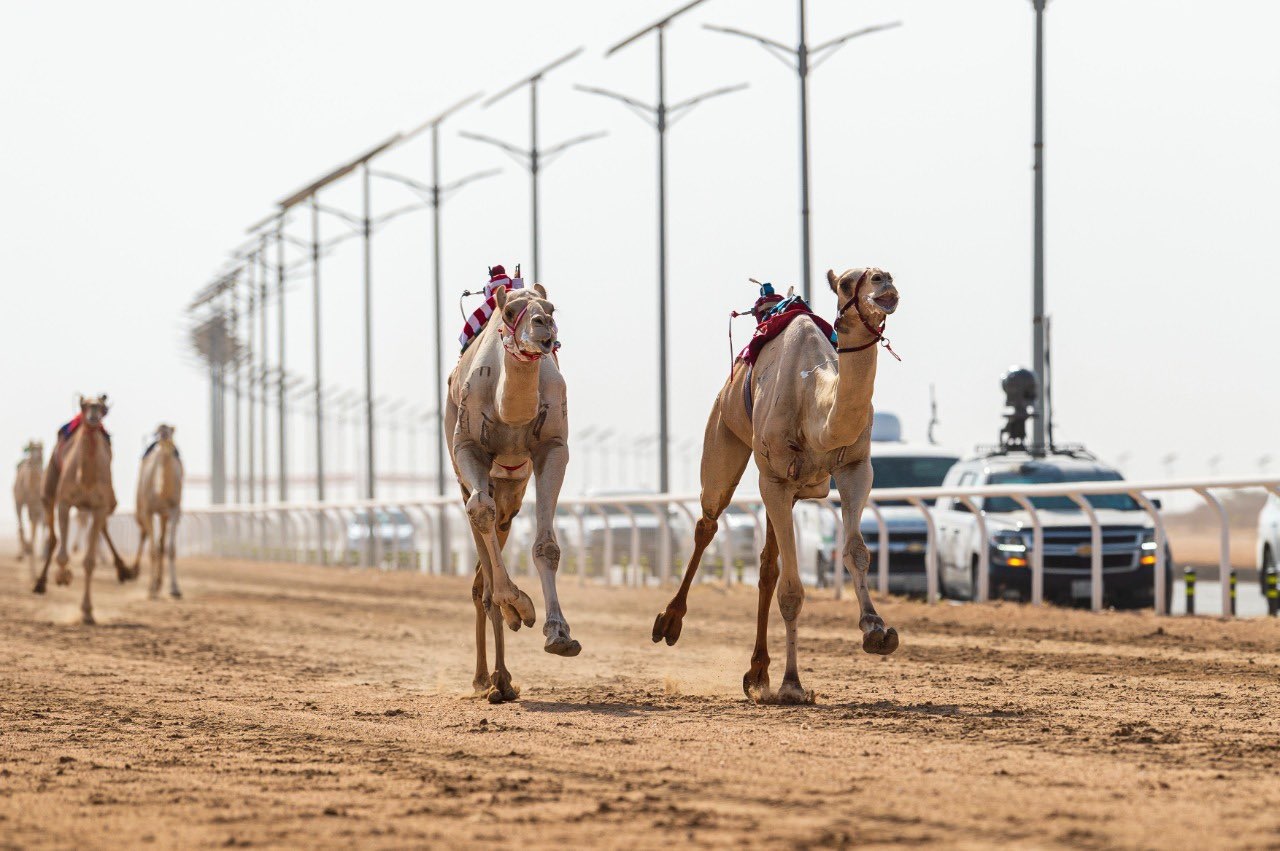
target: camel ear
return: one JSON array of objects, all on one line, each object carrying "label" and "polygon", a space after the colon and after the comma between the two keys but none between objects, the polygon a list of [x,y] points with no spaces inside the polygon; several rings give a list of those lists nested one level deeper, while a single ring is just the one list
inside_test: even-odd
[{"label": "camel ear", "polygon": [[540,283],[536,283],[532,285],[533,290],[542,298],[547,298],[546,288]]},{"label": "camel ear", "polygon": [[78,406],[83,407],[86,403],[86,398],[82,395],[78,395]]},{"label": "camel ear", "polygon": [[493,294],[495,299],[496,308],[500,313],[505,307],[508,293],[506,287],[500,286],[495,289]]},{"label": "camel ear", "polygon": [[838,286],[839,278],[833,270],[829,269],[827,272],[827,279],[830,287],[833,292],[838,292],[837,288]]}]

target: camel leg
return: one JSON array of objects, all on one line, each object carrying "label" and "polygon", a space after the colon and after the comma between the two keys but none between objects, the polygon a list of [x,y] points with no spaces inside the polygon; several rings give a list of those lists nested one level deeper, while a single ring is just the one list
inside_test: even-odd
[{"label": "camel leg", "polygon": [[702,516],[695,525],[694,549],[679,588],[665,610],[656,617],[651,635],[655,643],[664,639],[669,646],[675,644],[681,634],[683,618],[687,611],[687,596],[705,550],[715,536],[718,526],[718,518],[730,501],[750,457],[751,449],[734,435],[721,420],[721,404],[718,396],[705,432],[701,468],[701,502]]},{"label": "camel leg", "polygon": [[20,549],[17,559],[22,560],[34,547],[35,530],[33,525],[31,542],[27,539],[24,528],[23,515],[23,508],[20,503],[16,507],[18,534],[19,535]]},{"label": "camel leg", "polygon": [[70,561],[70,555],[68,551],[68,541],[70,518],[70,506],[59,504],[57,508],[57,520],[60,536],[56,558],[58,569],[54,576],[55,584],[64,586],[72,584],[73,575],[67,566]]},{"label": "camel leg", "polygon": [[845,533],[845,543],[842,562],[852,578],[860,607],[859,627],[863,633],[863,648],[865,652],[881,655],[888,655],[898,648],[899,640],[895,629],[885,627],[884,621],[877,613],[870,597],[867,580],[870,564],[870,555],[861,534],[861,515],[873,481],[873,469],[869,460],[835,470],[834,478],[841,497],[842,516]]},{"label": "camel leg", "polygon": [[179,585],[176,570],[176,550],[177,530],[181,515],[180,510],[176,508],[172,510],[169,528],[168,540],[166,545],[168,562],[170,585],[169,593],[172,598],[179,599],[182,595]]},{"label": "camel leg", "polygon": [[556,535],[554,521],[559,494],[562,486],[569,455],[567,447],[562,441],[546,446],[535,460],[536,530],[533,557],[541,582],[546,610],[543,632],[546,637],[545,652],[572,658],[581,652],[581,643],[571,638],[569,626],[561,610],[556,584],[556,580],[561,554]]},{"label": "camel leg", "polygon": [[766,524],[766,538],[764,547],[760,554],[759,581],[759,592],[756,639],[749,671],[743,676],[743,689],[747,697],[757,702],[764,702],[771,698],[768,671],[770,660],[767,647],[767,635],[770,609],[779,574],[778,561],[778,548],[772,521],[768,520]]},{"label": "camel leg", "polygon": [[54,506],[46,502],[44,514],[47,528],[46,539],[44,543],[43,568],[36,579],[33,589],[34,593],[41,594],[46,592],[48,574],[57,541],[57,537],[54,528],[55,513]]},{"label": "camel leg", "polygon": [[803,688],[799,680],[797,654],[798,618],[803,605],[804,589],[799,573],[793,518],[795,486],[762,475],[760,481],[761,495],[774,532],[782,563],[777,592],[778,605],[786,630],[786,663],[783,682],[775,698],[777,702],[787,704],[813,703],[813,693]]},{"label": "camel leg", "polygon": [[152,537],[151,544],[152,577],[149,590],[149,595],[153,600],[159,596],[163,579],[164,560],[165,550],[169,533],[169,514],[162,510],[159,514],[159,532]]},{"label": "camel leg", "polygon": [[508,627],[514,631],[522,624],[531,627],[537,617],[531,598],[516,586],[504,566],[497,537],[497,505],[490,494],[489,463],[473,444],[455,446],[455,465],[459,472],[463,487],[471,494],[465,504],[471,525],[482,543],[482,549],[488,554],[491,571],[492,602],[497,607]]},{"label": "camel leg", "polygon": [[83,564],[85,585],[81,608],[82,612],[82,624],[91,625],[96,623],[93,613],[91,596],[93,571],[96,565],[99,538],[107,518],[106,510],[95,510],[92,515],[89,531],[89,535],[85,543],[85,554]]},{"label": "camel leg", "polygon": [[153,522],[151,515],[145,511],[141,511],[135,515],[135,520],[139,528],[139,538],[138,547],[132,569],[136,572],[140,571],[141,562],[147,542],[150,537],[152,532]]},{"label": "camel leg", "polygon": [[484,603],[485,572],[479,560],[477,560],[472,588],[472,598],[476,613],[475,639],[476,649],[476,668],[473,683],[474,690],[479,693],[487,692],[491,684],[487,663],[486,640],[487,616]]},{"label": "camel leg", "polygon": [[[505,664],[505,636],[502,629],[502,622],[506,617],[491,600],[491,585],[486,603],[494,634],[494,670],[490,676],[491,686],[486,696],[491,704],[517,700],[521,689],[512,683],[511,675]],[[498,527],[497,535],[499,552],[504,548],[509,536],[511,521],[518,509],[522,493],[516,497],[515,504],[517,508],[503,515]]]},{"label": "camel leg", "polygon": [[117,573],[117,578],[120,583],[136,579],[138,575],[138,569],[131,570],[120,556],[109,533],[105,518],[115,510],[113,505],[107,512],[101,525],[100,536],[107,545],[113,560],[113,565]]}]

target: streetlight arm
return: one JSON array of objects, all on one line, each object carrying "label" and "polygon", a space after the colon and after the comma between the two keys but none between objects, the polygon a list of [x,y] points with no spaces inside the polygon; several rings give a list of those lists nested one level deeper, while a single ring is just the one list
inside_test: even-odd
[{"label": "streetlight arm", "polygon": [[625,95],[601,88],[581,85],[575,85],[574,88],[585,93],[594,94],[614,99],[623,103],[638,111],[643,111],[651,113],[656,112],[656,107],[642,102]]},{"label": "streetlight arm", "polygon": [[458,135],[468,139],[496,146],[513,157],[523,164],[527,161],[529,155],[527,151],[498,139],[480,134],[473,133],[466,131],[460,131]]},{"label": "streetlight arm", "polygon": [[596,132],[573,137],[547,149],[542,152],[541,157],[544,163],[549,165],[551,160],[563,153],[568,149],[576,145],[603,137],[609,134],[605,131]]},{"label": "streetlight arm", "polygon": [[756,42],[789,67],[796,70],[797,50],[766,37],[733,28],[708,24],[704,24],[703,28],[712,31],[742,37]]},{"label": "streetlight arm", "polygon": [[354,228],[363,228],[363,220],[342,210],[317,203],[314,207],[320,211],[335,216]]},{"label": "streetlight arm", "polygon": [[743,90],[749,87],[749,83],[744,83],[718,88],[676,103],[668,108],[668,115],[693,107],[699,103],[712,98],[725,95]]},{"label": "streetlight arm", "polygon": [[429,194],[433,188],[428,185],[402,175],[386,171],[370,169],[370,175],[400,183],[418,192]]},{"label": "streetlight arm", "polygon": [[476,172],[444,185],[439,188],[442,195],[457,190],[470,183],[502,173],[502,169],[498,168],[494,168],[483,171]]},{"label": "streetlight arm", "polygon": [[902,26],[901,20],[888,23],[877,25],[860,29],[830,40],[815,47],[808,52],[812,63],[809,70],[814,69],[831,56],[839,48],[852,39],[865,35],[895,28]]},{"label": "streetlight arm", "polygon": [[430,205],[420,202],[403,206],[371,220],[371,228],[376,229],[390,221],[404,214],[422,209]]}]

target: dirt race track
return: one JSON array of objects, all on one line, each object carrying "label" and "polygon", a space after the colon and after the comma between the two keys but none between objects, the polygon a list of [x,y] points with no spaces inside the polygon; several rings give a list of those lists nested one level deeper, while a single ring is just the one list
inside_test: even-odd
[{"label": "dirt race track", "polygon": [[[468,581],[357,570],[187,561],[184,600],[148,602],[141,585],[118,586],[108,569],[97,571],[97,628],[78,625],[81,578],[38,599],[29,592],[25,569],[6,556],[0,575],[0,847],[649,847],[744,845],[779,847],[938,845],[953,847],[1280,847],[1280,622],[1168,619],[1011,606],[935,606],[890,599],[880,609],[902,635],[902,648],[888,660],[864,655],[856,638],[852,603],[811,591],[801,621],[802,676],[819,703],[797,708],[749,705],[740,691],[753,633],[754,589],[696,588],[681,641],[675,648],[650,644],[647,632],[666,595],[658,590],[579,588],[569,576],[562,583],[566,614],[585,651],[574,660],[545,655],[539,628],[508,636],[509,659],[523,699],[498,707],[472,697],[472,613]],[[774,628],[774,683],[781,682],[781,630]],[[523,580],[540,608],[536,581]]]}]

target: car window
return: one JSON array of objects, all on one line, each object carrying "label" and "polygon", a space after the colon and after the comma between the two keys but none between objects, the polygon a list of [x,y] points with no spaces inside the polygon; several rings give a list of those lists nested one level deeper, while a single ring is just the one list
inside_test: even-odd
[{"label": "car window", "polygon": [[[1049,484],[1075,482],[1122,481],[1123,477],[1118,472],[1107,470],[1081,470],[1066,474],[1059,468],[1046,465],[1025,465],[1017,470],[992,473],[988,482],[993,485],[1018,484]],[[1095,508],[1124,511],[1137,511],[1141,508],[1130,496],[1123,494],[1087,495],[1086,500]],[[1070,498],[1063,496],[1035,497],[1031,501],[1035,508],[1048,511],[1077,512],[1081,510]],[[1009,497],[992,497],[984,501],[984,510],[993,513],[1005,513],[1020,510],[1020,506]]]},{"label": "car window", "polygon": [[[954,465],[958,459],[954,457],[912,456],[872,457],[874,475],[873,488],[925,487],[936,487],[942,485],[948,472]],[[880,505],[908,505],[906,501],[876,501]],[[931,505],[934,500],[926,500]]]}]

